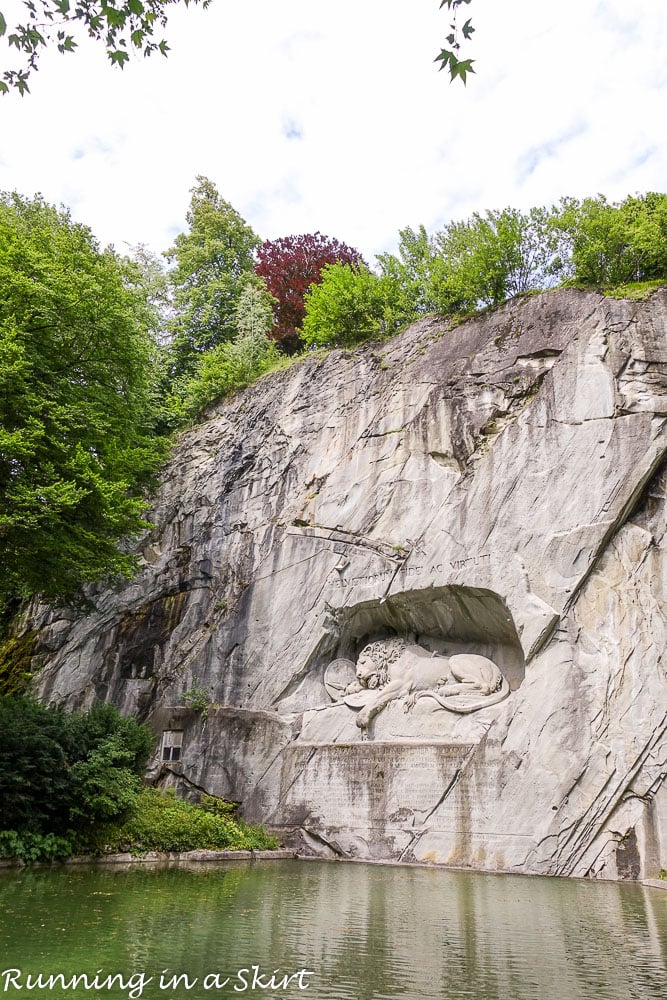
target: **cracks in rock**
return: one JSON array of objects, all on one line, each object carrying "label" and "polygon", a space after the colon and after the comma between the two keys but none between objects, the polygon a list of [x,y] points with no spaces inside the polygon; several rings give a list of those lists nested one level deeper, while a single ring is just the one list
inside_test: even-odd
[{"label": "cracks in rock", "polygon": [[271,757],[270,761],[258,777],[253,777],[252,786],[252,795],[258,789],[261,783],[271,769],[271,768],[275,766],[277,760],[282,757],[284,747],[282,746],[276,750],[275,755]]},{"label": "cracks in rock", "polygon": [[409,842],[401,852],[397,860],[400,862],[404,859],[407,853],[410,852],[429,831],[426,826],[428,822],[435,812],[440,808],[459,782],[470,761],[472,760],[473,750],[456,770],[454,775],[438,800],[435,804],[420,821],[420,829],[416,830],[411,837]]},{"label": "cracks in rock", "polygon": [[340,846],[325,838],[324,836],[305,826],[301,826],[301,831],[303,836],[312,839],[316,844],[320,844],[332,852],[337,858],[346,858],[350,857],[349,853],[344,851]]},{"label": "cracks in rock", "polygon": [[[289,571],[295,567],[311,561],[316,558],[324,551],[328,551],[325,547],[311,554],[293,562],[276,569],[264,575],[258,575],[254,576],[252,583],[254,585],[265,580],[277,577],[280,574]],[[270,551],[262,561],[266,561],[274,557],[274,552]]]},{"label": "cracks in rock", "polygon": [[150,783],[155,787],[159,787],[159,784],[164,775],[169,774],[178,779],[179,783],[194,791],[198,792],[201,795],[207,795],[211,794],[208,790],[194,781],[182,772],[176,771],[172,768],[163,764]]},{"label": "cracks in rock", "polygon": [[302,775],[303,771],[307,768],[317,751],[317,747],[313,747],[307,756],[305,761],[302,762],[300,767],[292,779],[287,786],[281,789],[280,799],[284,802],[293,787]]},{"label": "cracks in rock", "polygon": [[[598,566],[610,542],[623,526],[643,499],[648,487],[656,473],[663,464],[667,450],[667,445],[656,454],[626,502],[613,520],[604,534],[592,556],[590,564],[582,574],[565,604],[563,610],[563,615],[567,614],[578,598],[585,584],[591,575]],[[612,494],[611,503],[622,487],[622,480]]]},{"label": "cracks in rock", "polygon": [[576,825],[572,835],[563,844],[559,850],[561,854],[572,840],[576,841],[565,861],[559,864],[557,874],[570,875],[576,868],[595,839],[609,822],[613,814],[628,793],[638,797],[632,790],[632,784],[642,769],[647,759],[651,757],[656,746],[660,744],[667,730],[667,719],[662,726],[656,729],[631,768],[614,783],[615,771],[610,774],[588,810],[588,817],[584,816]]},{"label": "cracks in rock", "polygon": [[366,430],[360,437],[360,440],[368,440],[381,438],[401,433],[405,431],[410,424],[405,424],[400,427],[381,432],[374,433]]},{"label": "cracks in rock", "polygon": [[323,539],[369,550],[392,561],[396,559],[396,547],[388,543],[373,539],[359,532],[350,531],[338,526],[329,526],[317,524],[309,525],[291,525],[302,530],[296,531],[287,530],[287,534]]}]

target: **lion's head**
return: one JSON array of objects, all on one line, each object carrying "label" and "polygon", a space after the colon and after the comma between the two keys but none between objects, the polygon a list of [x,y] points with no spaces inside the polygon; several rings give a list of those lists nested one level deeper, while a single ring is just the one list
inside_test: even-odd
[{"label": "lion's head", "polygon": [[398,637],[375,641],[365,646],[359,654],[356,666],[356,678],[365,687],[370,688],[383,687],[389,681],[389,668],[400,656],[406,647],[406,642]]}]

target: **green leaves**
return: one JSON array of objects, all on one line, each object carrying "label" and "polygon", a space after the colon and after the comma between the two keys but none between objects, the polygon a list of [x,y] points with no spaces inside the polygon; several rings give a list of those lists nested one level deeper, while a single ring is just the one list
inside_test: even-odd
[{"label": "green leaves", "polygon": [[267,339],[273,324],[273,306],[276,300],[267,292],[262,280],[253,274],[240,279],[243,287],[235,311],[236,335],[232,341],[220,344],[203,354],[193,378],[186,384],[183,396],[183,406],[192,416],[196,416],[208,405],[214,401],[246,387],[277,364],[279,357],[275,343]]},{"label": "green leaves", "polygon": [[222,199],[215,186],[207,177],[199,176],[193,190],[187,217],[189,231],[178,235],[166,256],[175,264],[172,275],[176,316],[172,325],[173,343],[171,355],[171,377],[193,374],[202,353],[222,342],[232,339],[236,333],[235,313],[243,285],[238,281],[241,276],[252,272],[254,265],[254,252],[261,241],[229,202]]},{"label": "green leaves", "polygon": [[[59,53],[73,52],[76,47],[75,34],[78,29],[101,44],[104,48],[111,64],[123,69],[129,58],[129,50],[138,49],[147,57],[156,51],[165,56],[169,49],[166,40],[155,37],[155,31],[166,26],[168,8],[180,0],[119,0],[118,4],[105,0],[79,0],[72,6],[69,0],[22,0],[27,14],[27,23],[16,25],[8,36],[8,45],[23,56],[23,64],[4,70],[1,75],[0,94],[16,90],[22,95],[29,92],[28,81],[32,72],[39,68],[39,58],[43,51],[54,45]],[[0,13],[0,38],[7,30],[6,18]],[[190,0],[194,4],[200,3],[204,9],[208,6],[209,0]]]},{"label": "green leaves", "polygon": [[355,266],[339,263],[323,267],[321,283],[312,285],[306,297],[306,312],[303,324],[302,338],[306,344],[319,346],[336,345],[348,346],[375,337],[385,336],[395,331],[405,319],[402,308],[403,299],[401,286],[390,273],[379,277],[363,265]]},{"label": "green leaves", "polygon": [[[123,718],[112,705],[97,705],[87,714],[70,714],[59,708],[48,708],[25,696],[0,698],[0,726],[4,737],[0,746],[0,798],[3,803],[2,826],[25,836],[70,835],[72,825],[87,828],[99,822],[119,818],[136,804],[142,783],[141,776],[154,741],[151,731],[131,718]],[[0,855],[7,856],[11,842],[0,842]]]},{"label": "green leaves", "polygon": [[667,278],[667,195],[653,192],[640,196],[629,197],[620,203],[610,203],[602,196],[582,200],[566,199],[562,201],[558,224],[567,243],[572,262],[572,278],[573,282],[601,286],[615,286],[645,280]]},{"label": "green leaves", "polygon": [[471,23],[469,18],[465,23],[462,28],[462,33],[464,38],[467,39],[471,37],[475,30]]},{"label": "green leaves", "polygon": [[450,82],[452,82],[458,77],[462,80],[465,86],[467,74],[475,72],[472,66],[473,60],[458,60],[453,51],[448,51],[443,49],[436,61],[441,61],[440,71],[449,67],[450,77]]},{"label": "green leaves", "polygon": [[128,53],[122,50],[116,50],[114,51],[109,51],[108,54],[111,63],[118,65],[122,70],[124,65],[129,59]]},{"label": "green leaves", "polygon": [[[470,4],[471,0],[442,0],[439,8],[446,7],[451,11],[452,19],[450,26],[450,32],[446,37],[447,47],[442,49],[433,61],[440,62],[439,70],[448,69],[451,83],[458,78],[466,85],[467,75],[475,72],[472,66],[474,60],[468,59],[460,59],[461,43],[457,26],[457,18],[458,10],[462,3]],[[464,41],[468,41],[475,30],[469,17],[460,30]]]},{"label": "green leaves", "polygon": [[72,594],[83,581],[94,580],[107,573],[129,573],[134,560],[117,546],[122,536],[142,530],[145,505],[140,491],[164,453],[164,444],[153,437],[151,422],[155,411],[153,350],[144,325],[149,314],[129,265],[109,251],[101,252],[88,230],[39,199],[26,201],[13,194],[0,197],[0,428],[0,597],[42,595],[55,598]]}]

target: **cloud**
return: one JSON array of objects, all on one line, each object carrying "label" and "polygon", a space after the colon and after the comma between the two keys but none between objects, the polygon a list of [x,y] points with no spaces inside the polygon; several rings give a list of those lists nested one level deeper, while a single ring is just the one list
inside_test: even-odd
[{"label": "cloud", "polygon": [[294,118],[286,118],[282,124],[282,134],[288,141],[301,140],[303,139],[304,135],[303,129]]},{"label": "cloud", "polygon": [[516,171],[518,183],[522,183],[533,174],[545,160],[554,158],[558,155],[562,148],[587,131],[588,127],[585,123],[579,122],[571,125],[568,129],[552,139],[546,141],[534,146],[518,158]]},{"label": "cloud", "polygon": [[475,0],[473,41],[476,73],[465,88],[439,73],[433,61],[447,31],[447,16],[431,1],[406,7],[405,0],[337,0],[336,12],[311,0],[255,0],[254,4],[173,5],[166,31],[171,50],[168,59],[132,59],[121,73],[108,66],[103,51],[84,36],[75,56],[45,55],[28,97],[2,99],[0,189],[40,192],[51,202],[76,205],[76,219],[90,226],[102,244],[144,243],[156,251],[167,248],[182,228],[195,175],[206,174],[263,239],[319,230],[358,248],[367,260],[397,245],[399,228],[425,223],[431,230],[479,211],[513,205],[521,209],[600,192],[617,201],[629,192],[664,189],[667,172],[667,139],[661,126],[666,94],[667,4],[634,0],[631,15],[626,0],[577,0],[575,23],[558,6],[513,0],[512,11],[492,0]]}]

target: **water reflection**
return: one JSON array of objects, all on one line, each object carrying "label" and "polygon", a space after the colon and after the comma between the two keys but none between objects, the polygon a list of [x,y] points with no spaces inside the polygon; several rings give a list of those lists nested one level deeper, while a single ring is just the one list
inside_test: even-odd
[{"label": "water reflection", "polygon": [[[3,967],[36,972],[122,972],[127,977],[140,971],[156,977],[143,993],[145,1000],[170,997],[303,996],[318,1000],[369,1000],[469,998],[476,1000],[621,1000],[665,997],[667,990],[667,893],[638,886],[452,872],[431,869],[297,862],[270,862],[184,869],[78,870],[6,872],[0,876],[0,938]],[[244,988],[236,970],[259,965],[263,976],[312,969],[307,990],[298,990],[298,980],[285,990]],[[41,990],[18,992],[10,986],[4,996],[48,996],[53,1000],[85,996],[127,997],[127,991]],[[160,990],[158,977],[165,970],[199,980],[192,989]],[[224,989],[203,989],[204,976],[216,972],[233,977]]]}]

